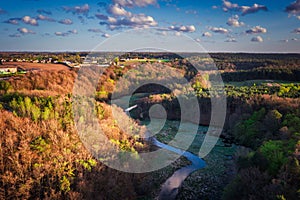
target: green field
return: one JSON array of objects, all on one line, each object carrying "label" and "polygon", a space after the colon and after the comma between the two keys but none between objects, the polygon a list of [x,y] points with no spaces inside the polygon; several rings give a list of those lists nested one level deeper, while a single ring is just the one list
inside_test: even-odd
[{"label": "green field", "polygon": [[274,86],[284,84],[289,84],[293,83],[298,84],[300,83],[300,80],[299,82],[291,81],[287,81],[271,80],[246,80],[248,81],[236,82],[225,82],[224,84],[228,86],[242,87],[243,86],[249,86],[258,85],[256,86],[263,85],[267,85]]}]

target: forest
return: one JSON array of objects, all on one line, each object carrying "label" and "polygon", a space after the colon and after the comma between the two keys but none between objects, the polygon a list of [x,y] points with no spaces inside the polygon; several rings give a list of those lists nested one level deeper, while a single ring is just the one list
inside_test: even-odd
[{"label": "forest", "polygon": [[[130,112],[132,118],[120,113],[122,121],[128,121],[137,134],[143,134],[144,128],[139,122],[149,118],[148,109],[155,104],[161,104],[166,108],[168,120],[175,121],[180,119],[180,106],[177,100],[178,96],[188,98],[195,95],[203,112],[199,121],[192,122],[206,127],[210,122],[211,103],[210,98],[219,96],[223,87],[227,102],[227,110],[225,124],[220,139],[225,145],[241,147],[234,152],[231,161],[234,169],[226,181],[217,183],[216,187],[220,187],[220,192],[215,192],[211,186],[207,191],[196,193],[189,190],[197,191],[197,184],[190,188],[185,184],[180,188],[177,199],[198,199],[202,197],[210,199],[300,199],[300,177],[300,55],[293,54],[211,54],[209,61],[201,62],[203,71],[197,71],[192,65],[195,55],[189,60],[173,55],[158,53],[150,57],[169,59],[167,63],[143,63],[138,67],[134,64],[122,67],[113,64],[104,70],[99,78],[95,94],[96,103],[95,110],[101,127],[108,138],[122,151],[129,151],[137,154],[155,150],[151,142],[129,134],[116,124],[110,103],[112,98],[126,96],[136,84],[143,85],[143,81],[158,79],[169,88],[177,88],[172,91],[152,84],[140,88],[134,93],[150,93],[141,99],[133,99],[132,105],[138,104],[141,109]],[[58,71],[43,70],[10,77],[0,82],[0,199],[156,199],[161,185],[174,171],[187,163],[182,157],[164,169],[155,172],[138,174],[122,172],[108,167],[91,154],[80,139],[74,122],[73,99],[72,93],[75,79],[78,75],[78,69],[67,69]],[[42,58],[51,56],[61,60],[68,58],[82,62],[81,58],[85,53],[58,54],[53,55],[43,54],[18,53],[11,55],[1,53],[2,59],[21,58]],[[224,82],[224,87],[210,82],[217,76],[216,72],[209,69],[213,61]],[[182,83],[178,74],[187,79],[190,84]],[[144,52],[141,57],[147,56]],[[171,68],[171,72],[166,68]]]}]

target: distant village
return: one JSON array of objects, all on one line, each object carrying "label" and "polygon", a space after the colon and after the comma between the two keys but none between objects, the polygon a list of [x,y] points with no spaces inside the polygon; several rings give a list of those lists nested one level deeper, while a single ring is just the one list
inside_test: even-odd
[{"label": "distant village", "polygon": [[[156,63],[165,62],[169,62],[171,58],[164,54],[154,54],[149,57],[149,54],[137,53],[127,53],[120,56],[116,56],[115,57],[116,53],[86,54],[88,53],[56,53],[52,55],[51,53],[43,55],[44,54],[24,53],[13,54],[5,53],[0,53],[0,75],[6,75],[18,73],[25,73],[29,70],[22,69],[21,65],[17,65],[17,63],[29,63],[52,64],[62,64],[68,67],[78,69],[78,68],[92,66],[107,67],[112,65],[122,67],[129,65],[133,65],[137,63],[151,63],[158,62]],[[9,63],[16,63],[16,65],[5,65]]]}]

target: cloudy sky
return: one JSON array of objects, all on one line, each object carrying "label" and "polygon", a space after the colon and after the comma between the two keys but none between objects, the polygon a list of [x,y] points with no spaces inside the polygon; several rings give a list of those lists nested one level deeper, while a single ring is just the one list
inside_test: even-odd
[{"label": "cloudy sky", "polygon": [[266,0],[149,0],[115,0],[99,1],[77,0],[51,1],[47,0],[12,0],[10,1],[0,1],[0,51],[90,51],[98,44],[117,34],[127,30],[152,28],[164,36],[179,36],[186,35],[205,48],[208,52],[295,52],[300,53],[300,0],[278,0],[274,1]]}]

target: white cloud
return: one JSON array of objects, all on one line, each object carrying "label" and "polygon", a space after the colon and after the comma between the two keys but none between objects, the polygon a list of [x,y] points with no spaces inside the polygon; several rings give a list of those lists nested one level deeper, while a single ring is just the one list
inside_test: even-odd
[{"label": "white cloud", "polygon": [[113,0],[114,5],[115,4],[119,4],[120,6],[127,7],[135,7],[133,6],[141,7],[145,7],[149,5],[157,5],[157,1],[155,0]]},{"label": "white cloud", "polygon": [[245,25],[244,22],[240,22],[239,20],[239,16],[237,15],[233,15],[235,16],[230,17],[227,22],[227,25],[234,27],[240,27]]},{"label": "white cloud", "polygon": [[227,0],[223,0],[223,6],[222,4],[223,11],[227,12],[228,11],[238,11],[242,13],[242,15],[251,14],[251,13],[255,13],[261,10],[267,11],[268,10],[266,6],[257,4],[255,4],[252,6],[239,6],[239,5],[235,3],[231,3],[231,2]]},{"label": "white cloud", "polygon": [[254,5],[250,7],[251,6],[241,6],[240,9],[242,11],[242,15],[244,15],[258,12],[260,10],[268,11],[267,7],[263,5],[255,4]]},{"label": "white cloud", "polygon": [[70,19],[63,19],[59,21],[59,23],[67,25],[69,25],[73,24],[72,20]]},{"label": "white cloud", "polygon": [[45,16],[41,14],[39,15],[38,15],[37,19],[40,20],[45,21],[54,22],[56,21],[52,18]]},{"label": "white cloud", "polygon": [[19,24],[17,20],[8,20],[8,23],[16,25]]},{"label": "white cloud", "polygon": [[37,20],[33,18],[32,18],[29,16],[24,16],[22,19],[23,22],[27,24],[33,25],[34,26],[38,26]]},{"label": "white cloud", "polygon": [[78,32],[75,28],[74,30],[70,30],[66,32],[55,32],[54,34],[57,36],[65,37],[70,35],[73,34],[77,34]]},{"label": "white cloud", "polygon": [[17,30],[22,34],[35,34],[35,32],[26,28],[18,28]]},{"label": "white cloud", "polygon": [[224,41],[226,42],[236,42],[238,41],[234,38],[230,38],[226,40]]},{"label": "white cloud", "polygon": [[118,22],[118,20],[116,18],[112,17],[108,17],[108,21],[110,24],[114,24]]},{"label": "white cloud", "polygon": [[282,39],[284,40],[280,40],[280,42],[287,43],[290,41],[287,39]]},{"label": "white cloud", "polygon": [[143,15],[145,14],[137,14],[139,15],[135,15],[129,18],[128,22],[130,25],[134,25],[151,26],[156,26],[157,24],[157,22],[152,18],[154,17]]},{"label": "white cloud", "polygon": [[300,13],[300,0],[298,0],[292,3],[288,6],[286,7],[285,11],[291,14],[294,14],[295,15]]},{"label": "white cloud", "polygon": [[178,37],[182,35],[181,32],[177,32],[179,31],[175,32],[175,36],[179,36]]},{"label": "white cloud", "polygon": [[162,30],[161,35],[166,36],[168,35],[167,31],[163,31]]},{"label": "white cloud", "polygon": [[239,9],[239,5],[237,4],[231,3],[230,1],[224,0],[223,1],[223,6],[222,4],[223,11],[227,12],[227,11],[231,10],[235,10]]},{"label": "white cloud", "polygon": [[155,34],[159,35],[166,36],[170,33],[168,33],[169,31],[169,29],[165,28],[158,28],[155,30],[157,30],[159,31]]},{"label": "white cloud", "polygon": [[105,33],[101,36],[107,38],[111,37],[112,36],[106,33]]},{"label": "white cloud", "polygon": [[74,29],[67,32],[74,34],[78,34],[78,31],[75,29]]},{"label": "white cloud", "polygon": [[293,30],[292,33],[300,34],[300,28],[297,28]]},{"label": "white cloud", "polygon": [[112,25],[108,25],[108,28],[111,30],[120,29],[121,27],[122,26]]},{"label": "white cloud", "polygon": [[217,33],[226,34],[230,32],[226,29],[221,27],[220,28],[218,27],[210,27],[209,30],[211,30],[213,32]]},{"label": "white cloud", "polygon": [[112,30],[116,29],[132,27],[130,28],[145,28],[157,26],[158,23],[156,22],[152,16],[148,16],[142,13],[140,14],[134,14],[126,10],[124,7],[133,7],[135,6],[142,7],[153,4],[153,5],[156,4],[156,0],[135,0],[137,1],[129,0],[114,0],[112,5],[111,5],[107,8],[107,12],[112,16],[108,16],[101,14],[96,14],[96,17],[101,20],[103,20],[99,23],[102,25],[107,25],[108,28]]},{"label": "white cloud", "polygon": [[11,18],[3,22],[6,23],[16,25],[20,24],[19,23],[19,20],[22,20],[19,18]]},{"label": "white cloud", "polygon": [[248,34],[253,34],[262,33],[266,33],[267,31],[267,29],[260,26],[256,26],[248,30],[246,30],[247,35]]},{"label": "white cloud", "polygon": [[257,36],[255,37],[254,37],[250,40],[253,42],[263,42],[263,38],[261,36]]},{"label": "white cloud", "polygon": [[204,32],[202,35],[202,37],[212,37],[212,34],[209,32]]},{"label": "white cloud", "polygon": [[79,14],[88,15],[89,9],[90,11],[90,6],[87,4],[85,4],[81,6],[77,6],[71,7],[65,6],[64,5],[63,10],[67,12],[72,12],[74,14]]},{"label": "white cloud", "polygon": [[173,35],[180,36],[181,34],[182,33],[191,33],[196,31],[196,29],[194,25],[190,25],[184,26],[185,25],[179,26],[173,26],[173,25],[169,27],[162,27],[164,28],[160,27],[156,29],[156,30],[160,31],[160,35],[168,35],[168,32],[172,32],[175,34]]},{"label": "white cloud", "polygon": [[61,32],[55,32],[55,35],[58,36],[66,36],[65,33]]},{"label": "white cloud", "polygon": [[119,28],[124,27],[134,27],[143,28],[152,27],[157,25],[157,22],[152,18],[154,17],[143,15],[145,14],[139,14],[135,15],[130,16],[132,17],[119,18],[119,19],[112,17],[108,17],[107,24],[111,29]]},{"label": "white cloud", "polygon": [[117,4],[115,4],[108,7],[108,13],[113,15],[116,16],[126,16],[128,17],[132,16],[132,13],[125,10],[124,8]]},{"label": "white cloud", "polygon": [[180,32],[195,32],[196,30],[195,26],[193,25],[189,25],[191,26],[170,26],[169,29],[172,30]]}]

